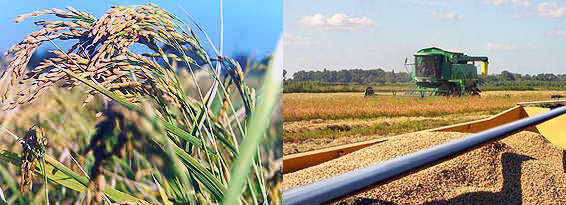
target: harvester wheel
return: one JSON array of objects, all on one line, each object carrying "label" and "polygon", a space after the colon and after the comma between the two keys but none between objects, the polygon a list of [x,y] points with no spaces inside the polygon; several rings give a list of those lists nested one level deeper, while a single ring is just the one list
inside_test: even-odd
[{"label": "harvester wheel", "polygon": [[445,96],[448,97],[452,97],[459,96],[460,94],[459,90],[456,84],[449,84],[449,85],[446,91]]},{"label": "harvester wheel", "polygon": [[366,97],[375,95],[375,93],[372,87],[367,87],[364,94],[364,97]]},{"label": "harvester wheel", "polygon": [[471,86],[466,88],[468,94],[472,96],[480,96],[481,90],[480,90],[475,86]]}]

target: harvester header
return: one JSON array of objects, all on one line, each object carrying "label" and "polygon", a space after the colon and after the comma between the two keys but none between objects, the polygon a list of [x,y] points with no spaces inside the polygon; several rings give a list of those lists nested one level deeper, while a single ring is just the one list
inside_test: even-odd
[{"label": "harvester header", "polygon": [[470,56],[466,55],[462,52],[444,50],[436,47],[423,48],[414,54],[415,60],[412,73],[412,79],[417,85],[413,92],[421,93],[425,92],[432,96],[439,95],[449,96],[450,95],[479,95],[479,89],[477,88],[478,78],[478,72],[474,62],[481,62],[481,72],[484,77],[487,77],[488,67],[488,58],[483,56]]}]

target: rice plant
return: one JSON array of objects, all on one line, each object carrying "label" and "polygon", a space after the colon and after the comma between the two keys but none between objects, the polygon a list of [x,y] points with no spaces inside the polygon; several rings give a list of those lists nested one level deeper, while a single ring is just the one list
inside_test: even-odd
[{"label": "rice plant", "polygon": [[[43,117],[39,109],[20,116],[29,115],[28,132],[6,128],[18,123],[12,118],[1,118],[3,136],[11,136],[11,144],[22,143],[22,148],[17,149],[0,146],[0,187],[4,198],[0,201],[17,204],[42,203],[69,204],[113,204],[262,204],[279,203],[280,197],[278,171],[273,172],[268,161],[262,159],[268,157],[269,140],[281,137],[281,129],[273,128],[272,115],[280,98],[282,78],[279,55],[271,59],[261,89],[257,91],[246,83],[246,75],[236,60],[224,55],[211,42],[212,52],[207,51],[198,33],[208,38],[196,23],[184,23],[180,18],[153,4],[129,6],[114,6],[99,18],[74,8],[42,10],[18,16],[16,22],[44,15],[55,15],[59,20],[33,22],[40,28],[4,53],[9,62],[0,82],[1,104],[6,113],[17,113],[51,98],[64,109],[75,109],[69,116],[72,120]],[[42,44],[53,45],[56,49],[49,51],[55,55],[45,59],[35,68],[28,70],[27,65],[32,55]],[[14,174],[11,170],[20,166],[28,168],[17,171],[21,177],[18,188],[7,178]],[[206,71],[211,86],[200,87],[201,81],[195,76]],[[38,140],[36,128],[43,130],[42,135],[49,143]],[[51,142],[62,140],[73,145],[53,146]],[[193,93],[188,93],[187,81],[192,81]],[[46,116],[59,116],[52,111],[45,111]],[[80,102],[70,103],[72,97]],[[33,172],[42,177],[33,177]]]},{"label": "rice plant", "polygon": [[490,114],[495,114],[516,105],[516,103],[532,101],[547,100],[553,95],[566,94],[565,91],[487,91],[482,93],[482,98],[473,97],[455,98],[420,98],[389,96],[382,96],[374,98],[364,98],[363,92],[357,93],[300,93],[284,94],[283,100],[285,107],[283,113],[283,117],[285,122],[319,119],[330,119],[334,120],[343,119],[363,119],[385,117],[395,117],[406,116],[410,117],[421,116],[431,117],[440,116],[444,116],[452,114],[467,114],[475,112],[490,112]]}]

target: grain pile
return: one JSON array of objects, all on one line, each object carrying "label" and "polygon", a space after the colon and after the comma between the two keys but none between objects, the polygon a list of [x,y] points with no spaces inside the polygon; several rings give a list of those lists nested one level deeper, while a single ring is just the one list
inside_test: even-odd
[{"label": "grain pile", "polygon": [[[414,204],[433,203],[483,204],[487,203],[518,204],[566,204],[566,180],[564,156],[564,150],[548,141],[540,135],[532,132],[521,132],[499,141],[485,145],[480,148],[437,165],[381,186],[377,186],[357,195],[343,200],[340,204],[371,204],[404,203]],[[463,133],[445,132],[417,132],[394,137],[387,141],[358,151],[334,160],[296,172],[284,175],[284,189],[290,188],[364,167],[449,141],[467,135]]]}]

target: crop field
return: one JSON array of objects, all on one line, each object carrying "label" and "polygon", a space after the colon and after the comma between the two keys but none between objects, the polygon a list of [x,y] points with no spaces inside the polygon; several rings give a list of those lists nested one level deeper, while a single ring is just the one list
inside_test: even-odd
[{"label": "crop field", "polygon": [[482,93],[481,97],[431,97],[427,98],[395,96],[385,93],[381,96],[364,98],[363,93],[287,93],[283,95],[284,107],[283,111],[284,125],[284,154],[296,153],[383,137],[459,123],[482,119],[498,113],[514,106],[519,102],[545,100],[550,100],[552,95],[565,95],[566,91],[487,91]]}]

